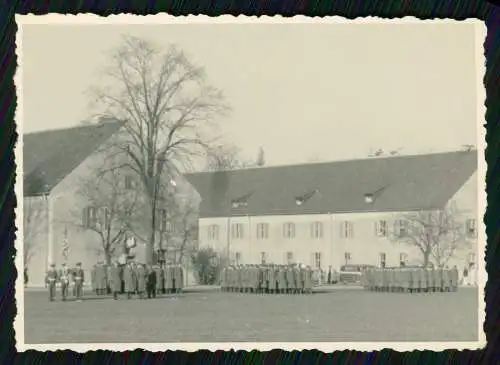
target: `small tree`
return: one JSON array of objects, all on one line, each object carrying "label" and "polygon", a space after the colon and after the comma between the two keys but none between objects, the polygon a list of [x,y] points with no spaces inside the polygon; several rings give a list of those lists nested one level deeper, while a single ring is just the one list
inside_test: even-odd
[{"label": "small tree", "polygon": [[29,197],[24,198],[23,207],[23,247],[24,269],[27,269],[32,258],[36,253],[39,247],[39,241],[38,239],[41,234],[47,231],[47,201],[42,197]]},{"label": "small tree", "polygon": [[195,270],[195,274],[197,282],[201,285],[213,285],[218,283],[222,269],[226,266],[226,260],[211,248],[201,248],[191,256],[192,264]]},{"label": "small tree", "polygon": [[426,267],[431,263],[438,267],[443,267],[453,256],[457,249],[469,246],[472,237],[467,234],[465,227],[465,221],[461,213],[454,204],[451,204],[443,210],[431,210],[408,213],[397,217],[391,237],[394,242],[402,243],[416,248],[420,251],[422,264]]}]

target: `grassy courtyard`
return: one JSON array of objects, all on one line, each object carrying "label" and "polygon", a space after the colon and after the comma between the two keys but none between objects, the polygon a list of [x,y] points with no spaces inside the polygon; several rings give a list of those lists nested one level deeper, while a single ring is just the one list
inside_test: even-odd
[{"label": "grassy courtyard", "polygon": [[116,343],[141,342],[145,343],[180,342],[258,342],[411,341],[476,341],[478,336],[477,327],[477,290],[464,288],[455,293],[415,294],[403,294],[373,293],[362,290],[348,289],[302,296],[243,294],[215,292],[194,292],[148,300],[127,300],[123,298],[117,301],[107,298],[87,296],[83,302],[61,302],[58,297],[56,302],[48,302],[46,291],[26,291],[25,296],[25,342],[29,344],[50,343],[90,343],[109,342]]}]

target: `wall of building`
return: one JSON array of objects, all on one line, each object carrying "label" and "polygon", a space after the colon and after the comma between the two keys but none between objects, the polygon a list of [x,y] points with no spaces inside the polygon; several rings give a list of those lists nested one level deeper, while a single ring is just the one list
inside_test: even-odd
[{"label": "wall of building", "polygon": [[49,222],[48,198],[44,197],[25,197],[23,200],[23,237],[22,241],[25,262],[24,263],[28,270],[29,286],[44,286],[45,272],[47,267],[49,254],[47,245],[49,234],[49,229],[48,220]]},{"label": "wall of building", "polygon": [[[201,246],[210,246],[222,253],[227,252],[228,244],[233,261],[238,252],[240,256],[239,264],[256,264],[261,262],[261,253],[265,252],[268,263],[283,264],[287,262],[287,252],[292,252],[294,262],[316,266],[315,253],[321,253],[321,268],[331,267],[338,270],[345,263],[358,264],[381,265],[381,254],[385,254],[386,266],[399,266],[401,255],[405,256],[406,263],[410,265],[422,263],[422,254],[416,247],[396,242],[391,238],[395,221],[406,213],[391,213],[372,212],[368,213],[355,213],[323,215],[270,216],[221,218],[200,218],[199,240]],[[458,219],[468,219],[477,216],[477,184],[473,176],[453,199],[466,214]],[[462,248],[449,260],[448,265],[463,268],[469,254],[477,245]],[[228,223],[243,225],[243,238],[228,238]],[[257,227],[258,223],[266,223],[270,226],[268,239],[257,239]],[[292,240],[283,236],[283,225],[289,222],[295,224],[295,236]],[[386,237],[377,237],[376,226],[378,221],[386,221],[388,232]],[[323,228],[322,238],[313,238],[311,232],[313,222],[319,222]],[[219,232],[218,239],[212,241],[209,237],[209,229],[210,225],[217,225]],[[343,237],[342,230],[346,221],[352,224],[352,237]],[[346,252],[350,256],[350,260],[346,261]]]}]

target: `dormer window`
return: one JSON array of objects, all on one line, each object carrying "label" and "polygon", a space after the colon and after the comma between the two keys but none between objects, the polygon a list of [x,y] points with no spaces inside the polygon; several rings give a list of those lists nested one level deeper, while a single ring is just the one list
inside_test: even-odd
[{"label": "dormer window", "polygon": [[295,202],[297,206],[301,206],[305,204],[311,197],[319,191],[318,189],[314,189],[313,191],[308,192],[308,193],[301,196],[295,198]]},{"label": "dormer window", "polygon": [[234,208],[247,207],[248,204],[246,200],[243,200],[239,201],[233,201],[232,203],[232,207]]}]

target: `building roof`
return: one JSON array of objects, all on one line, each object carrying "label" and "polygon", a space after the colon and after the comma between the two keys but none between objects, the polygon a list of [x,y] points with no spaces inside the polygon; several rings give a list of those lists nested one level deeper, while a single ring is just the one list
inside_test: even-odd
[{"label": "building roof", "polygon": [[122,127],[124,122],[115,121],[110,122],[79,126],[70,128],[30,133],[23,136],[23,156],[24,196],[34,196],[48,193],[99,147]]},{"label": "building roof", "polygon": [[[200,213],[201,218],[213,217],[275,215],[344,213],[377,211],[396,212],[443,208],[477,170],[477,150],[420,155],[384,157],[332,162],[284,166],[254,168],[231,171],[209,172],[187,174],[186,177],[201,196]],[[373,203],[367,203],[366,194],[372,195]]]}]

